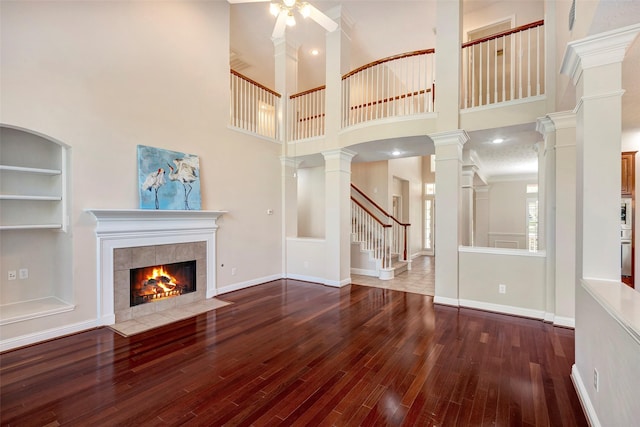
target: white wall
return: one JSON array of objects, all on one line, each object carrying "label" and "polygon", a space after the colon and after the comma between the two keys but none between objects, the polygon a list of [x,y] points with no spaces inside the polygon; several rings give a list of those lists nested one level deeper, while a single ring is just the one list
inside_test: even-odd
[{"label": "white wall", "polygon": [[[88,322],[96,318],[96,253],[95,220],[84,208],[138,208],[136,145],[141,144],[200,155],[203,209],[230,211],[219,222],[217,279],[219,287],[281,274],[280,146],[227,129],[229,92],[228,41],[229,5],[225,2],[198,2],[185,0],[160,2],[124,2],[102,1],[80,2],[3,2],[1,18],[1,123],[33,130],[68,144],[71,152],[71,227],[73,255],[63,261],[73,266],[72,289],[76,309],[71,312],[2,327],[2,339]],[[25,247],[38,247],[38,237],[31,238],[25,232]],[[266,215],[266,209],[275,209],[275,215]]]},{"label": "white wall", "polygon": [[324,238],[325,234],[325,174],[324,167],[298,169],[297,173],[298,185],[298,237],[319,238]]},{"label": "white wall", "polygon": [[[637,314],[640,307],[640,296],[633,292],[626,286],[616,282],[611,283],[589,280],[578,284],[576,291],[576,329],[575,334],[576,344],[575,365],[572,373],[579,395],[588,400],[587,412],[593,417],[596,413],[600,426],[628,426],[637,425],[640,418],[640,406],[637,399],[640,393],[640,318]],[[594,370],[598,370],[599,388],[594,389]]]}]

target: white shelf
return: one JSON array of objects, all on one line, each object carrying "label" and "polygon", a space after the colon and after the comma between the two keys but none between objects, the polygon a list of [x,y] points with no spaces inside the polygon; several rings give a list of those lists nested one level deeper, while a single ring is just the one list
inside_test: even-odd
[{"label": "white shelf", "polygon": [[61,313],[74,310],[75,306],[65,302],[55,297],[46,297],[44,298],[26,301],[10,304],[0,305],[0,325],[4,325]]},{"label": "white shelf", "polygon": [[59,196],[45,196],[23,195],[18,195],[0,194],[0,200],[9,200],[32,201],[61,201],[63,197]]},{"label": "white shelf", "polygon": [[0,225],[0,230],[27,230],[32,229],[30,230],[45,229],[62,229],[62,224],[25,224],[23,225]]},{"label": "white shelf", "polygon": [[55,175],[59,175],[63,172],[61,170],[36,168],[16,166],[6,165],[0,165],[0,171],[18,172],[25,173],[36,174],[49,175],[53,176]]}]

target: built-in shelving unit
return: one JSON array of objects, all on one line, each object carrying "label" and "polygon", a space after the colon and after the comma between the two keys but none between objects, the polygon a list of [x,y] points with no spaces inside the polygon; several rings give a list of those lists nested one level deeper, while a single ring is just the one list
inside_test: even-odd
[{"label": "built-in shelving unit", "polygon": [[[71,242],[67,230],[67,147],[50,139],[31,132],[6,126],[0,126],[0,226],[1,263],[0,290],[0,325],[7,325],[74,310],[71,277]],[[10,281],[8,271],[28,270],[28,274],[21,275]]]}]

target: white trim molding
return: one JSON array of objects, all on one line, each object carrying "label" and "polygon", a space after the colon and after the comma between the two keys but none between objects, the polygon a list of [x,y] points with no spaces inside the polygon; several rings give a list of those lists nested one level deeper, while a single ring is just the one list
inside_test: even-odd
[{"label": "white trim molding", "polygon": [[96,230],[97,246],[97,325],[110,325],[115,323],[114,300],[114,249],[122,248],[206,241],[207,246],[206,265],[207,274],[206,289],[206,299],[216,295],[216,232],[218,228],[216,221],[226,211],[177,211],[136,209],[132,210],[87,209],[97,220]]},{"label": "white trim molding", "polygon": [[514,315],[522,317],[544,320],[545,316],[545,312],[541,310],[537,310],[491,303],[479,301],[460,299],[460,307],[463,307],[477,309],[485,311],[494,312],[503,314]]},{"label": "white trim molding", "polygon": [[570,375],[580,401],[581,405],[586,416],[590,427],[601,427],[596,411],[590,399],[583,380],[575,364],[574,364],[571,371],[571,375]]}]

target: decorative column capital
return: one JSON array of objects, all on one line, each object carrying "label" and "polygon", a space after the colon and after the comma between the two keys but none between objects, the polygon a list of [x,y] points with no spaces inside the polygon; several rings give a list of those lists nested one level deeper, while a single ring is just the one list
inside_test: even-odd
[{"label": "decorative column capital", "polygon": [[564,74],[570,77],[575,85],[579,80],[583,71],[590,68],[622,62],[627,50],[640,31],[640,24],[635,24],[630,26],[625,27],[587,37],[582,39],[570,42],[567,46],[560,71]]},{"label": "decorative column capital", "polygon": [[466,131],[462,130],[455,130],[453,131],[446,131],[428,135],[433,141],[436,147],[441,146],[449,145],[458,144],[461,150],[463,146],[470,138]]}]

